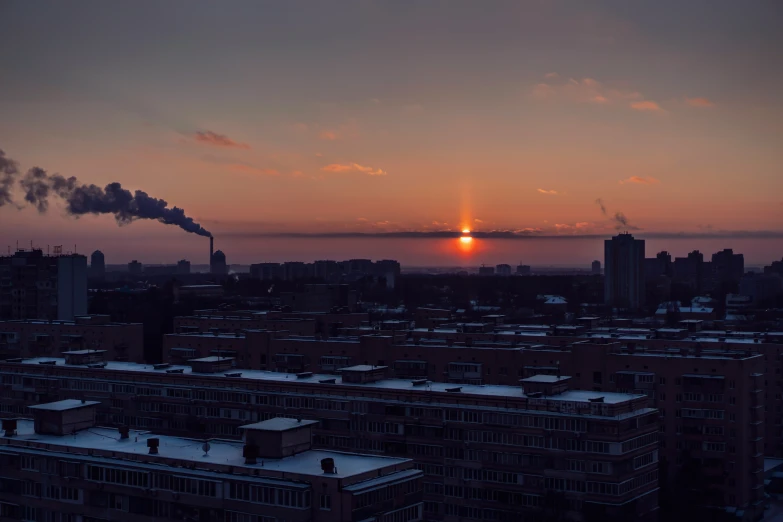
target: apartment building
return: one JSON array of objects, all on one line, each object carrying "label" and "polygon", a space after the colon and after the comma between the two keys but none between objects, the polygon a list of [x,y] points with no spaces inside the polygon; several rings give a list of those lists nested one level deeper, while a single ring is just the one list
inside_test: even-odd
[{"label": "apartment building", "polygon": [[143,345],[143,325],[139,323],[115,323],[110,321],[110,317],[106,315],[93,315],[91,316],[78,316],[69,321],[61,320],[20,320],[0,321],[0,359],[46,356],[60,357],[63,352],[85,350],[105,350],[107,360],[144,362]]},{"label": "apartment building", "polygon": [[515,385],[520,379],[541,375],[570,374],[572,388],[583,390],[644,393],[661,413],[661,463],[666,483],[674,484],[692,459],[709,462],[713,474],[722,473],[719,482],[709,486],[709,505],[733,506],[752,514],[759,512],[763,495],[761,474],[763,455],[776,456],[783,454],[783,413],[781,399],[781,346],[772,332],[760,339],[751,335],[729,339],[706,332],[697,333],[703,342],[691,340],[688,331],[658,332],[659,338],[646,339],[649,334],[589,337],[590,331],[582,326],[561,330],[558,336],[518,336],[523,338],[552,342],[552,346],[514,341],[452,342],[434,339],[422,339],[417,343],[398,343],[393,337],[373,335],[350,339],[318,340],[280,336],[272,332],[248,331],[248,357],[241,360],[250,368],[293,374],[312,372],[338,374],[346,367],[358,364],[388,366],[389,375],[399,378],[478,386]]},{"label": "apartment building", "polygon": [[563,516],[575,521],[656,520],[658,503],[658,411],[648,407],[647,395],[572,390],[572,377],[536,375],[514,386],[484,386],[386,378],[389,368],[366,364],[343,368],[340,376],[305,372],[300,375],[230,368],[225,359],[209,358],[189,366],[165,365],[148,366],[113,361],[100,368],[71,365],[60,359],[37,359],[0,363],[3,392],[0,403],[4,415],[25,415],[41,393],[49,400],[80,399],[96,402],[98,423],[193,436],[239,438],[243,425],[279,417],[316,420],[314,446],[411,459],[424,474],[424,518],[432,520],[494,520],[503,521],[540,520]]},{"label": "apartment building", "polygon": [[159,435],[142,430],[102,428],[95,425],[97,401],[66,400],[32,406],[33,420],[3,419],[0,440],[0,520],[82,522],[186,520],[204,522],[356,522],[369,519],[386,522],[412,522],[422,520],[422,474],[409,459],[311,449],[312,431],[315,421],[279,418],[241,426],[242,442],[217,439],[193,439]]}]

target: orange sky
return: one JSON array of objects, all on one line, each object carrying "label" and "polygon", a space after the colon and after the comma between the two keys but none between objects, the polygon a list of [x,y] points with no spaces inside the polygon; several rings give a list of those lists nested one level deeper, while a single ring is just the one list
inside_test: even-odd
[{"label": "orange sky", "polygon": [[[783,231],[783,181],[781,75],[775,50],[781,39],[772,15],[762,5],[734,4],[718,12],[683,5],[676,21],[666,10],[628,6],[620,12],[607,2],[569,8],[560,3],[500,3],[492,14],[469,2],[446,6],[368,2],[361,7],[337,4],[305,7],[247,5],[215,13],[208,3],[194,3],[189,21],[172,29],[167,20],[177,15],[173,6],[131,7],[118,14],[89,1],[72,9],[43,12],[13,1],[5,12],[13,27],[0,38],[0,102],[0,147],[25,170],[35,165],[102,186],[115,180],[181,207],[219,238],[232,259],[243,262],[303,255],[301,249],[274,242],[276,251],[238,237],[252,233],[430,231],[470,229],[548,235],[609,235],[621,227],[613,216],[621,212],[636,235],[715,233],[744,241],[762,262],[782,257],[783,236],[752,243],[753,234]],[[176,260],[165,247],[147,248],[139,242],[162,237],[186,256],[198,255],[202,240],[152,222],[118,229],[110,216],[70,218],[56,201],[47,215],[8,206],[0,209],[0,237],[4,243],[83,243],[124,261],[135,252],[151,261]],[[391,252],[411,265],[437,259],[415,240],[397,241]],[[365,242],[366,257],[381,257],[388,250]],[[49,40],[35,37],[38,26],[49,30]],[[328,251],[326,237],[309,244]],[[544,259],[557,263],[561,248]],[[308,258],[325,257],[315,249]]]}]

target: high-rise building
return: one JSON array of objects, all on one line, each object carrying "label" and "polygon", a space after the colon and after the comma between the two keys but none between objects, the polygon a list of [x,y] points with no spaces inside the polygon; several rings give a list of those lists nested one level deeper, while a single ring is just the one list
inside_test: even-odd
[{"label": "high-rise building", "polygon": [[598,260],[593,260],[591,268],[592,274],[596,275],[600,275],[601,273],[601,262]]},{"label": "high-rise building", "polygon": [[610,239],[605,241],[605,303],[613,307],[637,309],[644,305],[645,297],[644,269],[645,249],[645,241],[636,239],[630,233],[622,233]]},{"label": "high-rise building", "polygon": [[511,266],[507,264],[498,264],[496,267],[496,274],[500,276],[510,276],[511,274]]},{"label": "high-rise building", "polygon": [[47,319],[72,320],[75,316],[87,314],[87,257],[78,254],[49,256],[44,254],[39,248],[27,251],[18,250],[13,256],[0,257],[0,319]]},{"label": "high-rise building", "polygon": [[482,265],[479,269],[479,275],[484,276],[491,276],[495,274],[495,268],[491,266],[486,266]]},{"label": "high-rise building", "polygon": [[531,273],[531,267],[528,265],[521,265],[521,264],[516,267],[516,271],[517,275],[530,275]]},{"label": "high-rise building", "polygon": [[725,281],[738,282],[744,274],[744,258],[743,254],[734,254],[732,249],[725,249],[712,255],[712,271],[717,281],[721,282]]},{"label": "high-rise building", "polygon": [[91,254],[90,261],[90,266],[89,275],[93,278],[97,280],[102,280],[105,276],[105,259],[104,255],[100,250],[96,250]]},{"label": "high-rise building", "polygon": [[645,278],[650,279],[654,279],[663,276],[671,277],[673,268],[671,255],[667,251],[662,251],[657,254],[655,258],[649,258],[645,259]]}]

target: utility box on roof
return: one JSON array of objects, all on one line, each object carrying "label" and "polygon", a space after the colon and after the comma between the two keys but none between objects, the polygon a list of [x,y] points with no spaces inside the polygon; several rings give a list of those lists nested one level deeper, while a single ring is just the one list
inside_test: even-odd
[{"label": "utility box on roof", "polygon": [[96,407],[100,402],[71,399],[51,403],[29,406],[34,415],[34,429],[37,434],[66,435],[95,426]]}]

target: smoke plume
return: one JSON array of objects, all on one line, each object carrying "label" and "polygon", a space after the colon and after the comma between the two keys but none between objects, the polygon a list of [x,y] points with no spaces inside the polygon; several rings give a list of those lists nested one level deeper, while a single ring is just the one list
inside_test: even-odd
[{"label": "smoke plume", "polygon": [[0,148],[0,207],[14,202],[11,196],[11,190],[14,184],[16,176],[18,173],[17,163],[6,156],[4,151]]},{"label": "smoke plume", "polygon": [[602,199],[603,198],[597,198],[595,201],[596,204],[599,205],[601,211],[603,215],[607,216],[607,211]]},{"label": "smoke plume", "polygon": [[614,214],[613,219],[617,224],[618,227],[629,227],[630,225],[626,216],[621,212],[618,212]]},{"label": "smoke plume", "polygon": [[179,207],[168,207],[168,203],[164,200],[149,196],[146,192],[139,190],[132,193],[117,182],[110,183],[104,188],[91,184],[80,184],[75,177],[66,178],[58,174],[50,174],[36,166],[28,171],[19,182],[25,193],[25,200],[44,214],[48,209],[50,196],[60,197],[66,204],[66,212],[76,217],[87,214],[112,214],[119,225],[125,225],[139,219],[153,219],[165,224],[176,225],[188,232],[210,237],[210,233],[190,217]]},{"label": "smoke plume", "polygon": [[609,214],[602,198],[598,198],[594,201],[599,207],[603,215],[609,217],[610,221],[613,222],[616,230],[639,230],[641,228],[631,225],[628,219],[623,212],[616,212],[612,215]]}]

